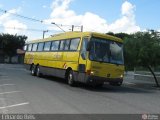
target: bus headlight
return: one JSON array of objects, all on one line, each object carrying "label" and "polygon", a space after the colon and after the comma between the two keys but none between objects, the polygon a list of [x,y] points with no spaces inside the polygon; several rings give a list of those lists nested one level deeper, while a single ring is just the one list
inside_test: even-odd
[{"label": "bus headlight", "polygon": [[86,74],[89,75],[94,75],[94,71],[88,70],[87,70]]},{"label": "bus headlight", "polygon": [[90,74],[93,75],[94,75],[94,71],[91,71]]},{"label": "bus headlight", "polygon": [[120,74],[120,78],[123,78],[124,77],[123,73],[121,76]]}]

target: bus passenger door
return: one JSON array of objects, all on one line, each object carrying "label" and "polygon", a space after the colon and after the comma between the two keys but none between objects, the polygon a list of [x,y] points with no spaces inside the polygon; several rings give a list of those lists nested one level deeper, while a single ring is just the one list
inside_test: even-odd
[{"label": "bus passenger door", "polygon": [[85,74],[87,63],[87,45],[89,37],[88,39],[88,37],[84,37],[82,41],[80,53],[79,59],[78,72],[78,81],[83,82],[85,82]]}]

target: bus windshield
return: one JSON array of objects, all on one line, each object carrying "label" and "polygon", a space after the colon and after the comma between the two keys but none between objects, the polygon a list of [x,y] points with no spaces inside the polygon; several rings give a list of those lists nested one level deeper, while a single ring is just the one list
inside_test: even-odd
[{"label": "bus windshield", "polygon": [[91,42],[90,44],[89,59],[93,61],[103,62],[115,64],[124,64],[123,57],[123,47],[122,43],[117,42],[101,38],[97,38],[93,37],[90,42]]}]

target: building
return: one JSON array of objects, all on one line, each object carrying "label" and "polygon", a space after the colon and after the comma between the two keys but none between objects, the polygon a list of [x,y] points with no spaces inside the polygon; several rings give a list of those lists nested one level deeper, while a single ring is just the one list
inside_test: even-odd
[{"label": "building", "polygon": [[0,46],[0,63],[4,63],[4,53],[2,47],[3,47],[1,43]]},{"label": "building", "polygon": [[[17,55],[13,56],[11,59],[11,63],[18,63],[22,64],[24,59],[24,53],[17,53]],[[0,47],[0,63],[10,63],[9,58],[9,57],[5,55],[3,49],[2,51],[2,47]],[[20,52],[21,52],[21,51],[20,50]]]}]

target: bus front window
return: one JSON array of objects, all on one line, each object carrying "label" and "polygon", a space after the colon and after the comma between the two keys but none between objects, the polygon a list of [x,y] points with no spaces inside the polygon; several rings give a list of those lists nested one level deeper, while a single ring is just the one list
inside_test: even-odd
[{"label": "bus front window", "polygon": [[123,48],[121,47],[123,47],[121,43],[113,42],[114,41],[110,42],[110,49],[111,53],[110,60],[111,63],[120,64],[124,64],[123,61]]},{"label": "bus front window", "polygon": [[92,43],[90,43],[91,47],[90,45],[89,58],[90,60],[95,61],[104,62],[116,64],[123,64],[123,47],[122,43],[120,43],[113,41],[100,38],[92,38],[90,42]]}]

